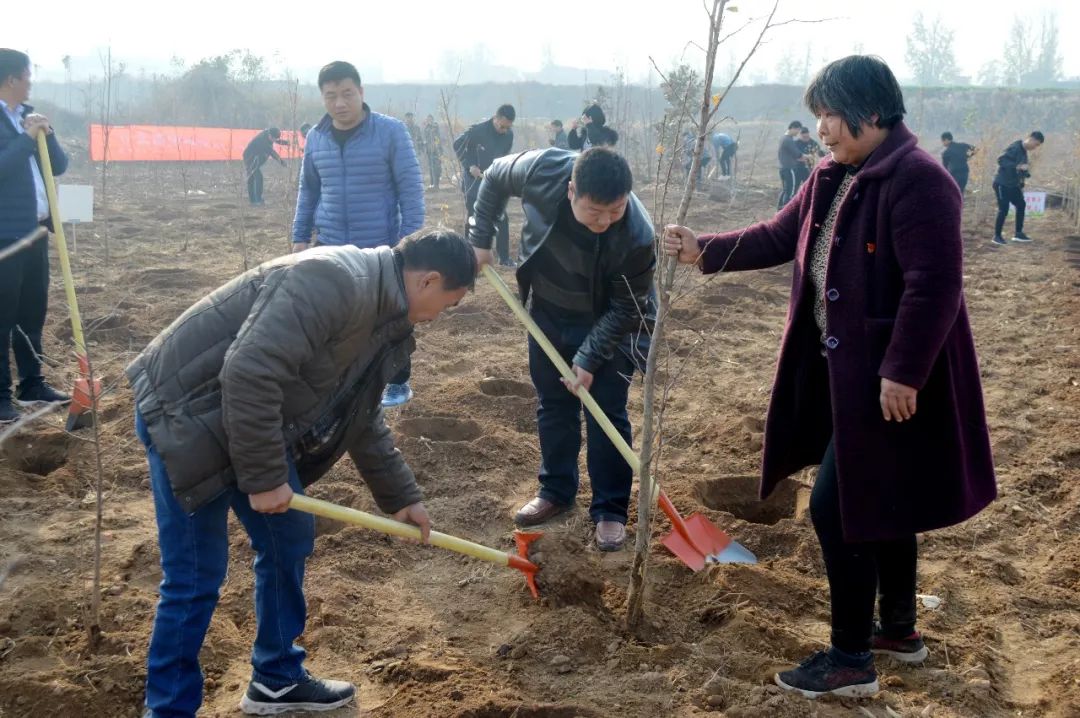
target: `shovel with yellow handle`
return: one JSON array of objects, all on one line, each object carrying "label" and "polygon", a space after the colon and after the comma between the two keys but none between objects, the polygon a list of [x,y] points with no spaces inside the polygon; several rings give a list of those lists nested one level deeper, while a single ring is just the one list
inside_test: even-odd
[{"label": "shovel with yellow handle", "polygon": [[91,426],[93,405],[101,396],[101,381],[95,378],[92,392],[89,378],[90,370],[83,331],[60,211],[58,196],[47,145],[46,133],[43,129],[38,135],[38,148],[43,180],[45,184],[64,286],[71,317],[72,333],[79,370],[79,375],[75,382],[65,430],[70,431]]},{"label": "shovel with yellow handle", "polygon": [[[436,531],[430,531],[429,544],[498,565],[521,571],[534,598],[539,598],[535,575],[539,567],[527,559],[528,545],[541,534],[514,532],[518,553],[507,553],[463,539]],[[288,506],[293,509],[377,531],[386,534],[419,541],[421,537],[421,530],[415,526],[311,497],[294,494]]]},{"label": "shovel with yellow handle", "polygon": [[[757,563],[755,555],[717,527],[704,515],[696,513],[684,520],[655,480],[653,486],[653,497],[672,524],[674,530],[662,539],[662,543],[677,557],[696,573],[710,563]],[[483,274],[493,286],[566,380],[572,382],[577,379],[570,367],[504,282],[491,266],[483,265]],[[576,394],[635,473],[640,474],[640,460],[587,390],[579,388]]]}]

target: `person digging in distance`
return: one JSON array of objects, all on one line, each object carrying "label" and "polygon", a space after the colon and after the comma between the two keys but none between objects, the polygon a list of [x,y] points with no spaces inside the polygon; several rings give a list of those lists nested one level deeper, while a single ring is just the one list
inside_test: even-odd
[{"label": "person digging in distance", "polygon": [[[516,513],[514,520],[520,526],[535,526],[568,511],[574,504],[579,484],[578,458],[581,445],[581,402],[575,394],[580,387],[589,391],[627,443],[632,438],[626,403],[636,360],[647,354],[647,332],[641,331],[650,306],[655,255],[653,226],[649,215],[632,191],[632,171],[624,158],[609,148],[594,148],[583,153],[550,148],[499,159],[484,173],[468,232],[480,264],[492,263],[491,246],[497,218],[503,214],[511,197],[521,197],[526,219],[520,236],[522,262],[516,273],[522,301],[529,303],[530,314],[575,372],[576,380],[568,384],[532,337],[528,341],[530,375],[538,396],[537,416],[541,457],[539,494]],[[590,515],[596,525],[595,540],[601,551],[617,550],[623,546],[633,471],[590,414],[586,411],[587,465],[593,493]]]},{"label": "person digging in distance", "polygon": [[820,464],[810,500],[810,514],[823,552],[831,596],[831,647],[774,678],[780,687],[813,698],[823,695],[869,696],[879,688],[872,654],[885,654],[907,663],[923,662],[928,652],[916,627],[917,533],[957,524],[975,515],[997,496],[977,358],[962,290],[961,195],[946,170],[923,149],[903,122],[904,100],[892,71],[878,57],[850,56],[829,64],[810,82],[804,101],[817,119],[818,134],[832,155],[822,160],[802,191],[771,220],[739,231],[699,235],[685,227],[667,227],[664,248],[684,263],[698,263],[703,273],[760,269],[795,261],[791,297],[766,424],[760,496],[767,497],[779,482],[807,465]]},{"label": "person digging in distance", "polygon": [[136,400],[136,432],[146,449],[158,528],[163,578],[148,655],[145,718],[194,717],[201,703],[203,681],[198,658],[228,564],[227,516],[231,508],[247,532],[254,552],[256,630],[251,680],[240,706],[245,713],[267,715],[293,710],[330,710],[352,701],[356,689],[350,683],[314,678],[304,669],[305,651],[294,643],[305,626],[304,567],[314,547],[314,516],[289,509],[290,498],[327,473],[347,451],[382,511],[420,527],[425,542],[432,527],[413,473],[394,444],[380,402],[384,387],[415,351],[414,325],[431,320],[460,301],[476,279],[477,264],[473,248],[456,232],[437,230],[406,237],[395,247],[324,246],[272,260],[239,276],[197,302],[154,339],[126,369]]}]

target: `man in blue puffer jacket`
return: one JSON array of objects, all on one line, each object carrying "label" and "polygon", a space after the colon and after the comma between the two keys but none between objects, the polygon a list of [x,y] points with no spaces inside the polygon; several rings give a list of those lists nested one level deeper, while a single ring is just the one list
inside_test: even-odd
[{"label": "man in blue puffer jacket", "polygon": [[[328,114],[307,134],[293,232],[293,252],[308,249],[314,229],[319,245],[354,245],[361,248],[396,245],[401,238],[423,227],[425,213],[423,184],[416,152],[405,124],[397,119],[371,111],[366,103],[359,73],[351,63],[336,60],[320,69],[318,83]],[[384,407],[400,406],[413,397],[409,382],[411,367],[407,366],[387,387],[383,400]]]}]

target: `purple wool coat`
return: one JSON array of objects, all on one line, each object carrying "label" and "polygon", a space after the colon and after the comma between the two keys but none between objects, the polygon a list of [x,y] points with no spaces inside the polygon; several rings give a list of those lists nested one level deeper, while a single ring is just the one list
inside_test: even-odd
[{"label": "purple wool coat", "polygon": [[[847,541],[887,540],[956,524],[974,516],[997,496],[977,358],[962,289],[961,197],[954,181],[934,158],[917,147],[917,139],[901,122],[860,168],[837,217],[826,272],[827,362],[822,356],[821,335],[812,315],[813,285],[809,276],[810,250],[846,169],[829,158],[823,160],[793,200],[771,220],[737,231],[699,237],[703,272],[754,270],[794,261],[791,299],[767,417],[760,494],[766,498],[780,481],[804,467],[820,463],[831,435],[834,439],[843,527]],[[917,412],[910,422],[885,422],[879,403],[881,377],[918,389]]]}]

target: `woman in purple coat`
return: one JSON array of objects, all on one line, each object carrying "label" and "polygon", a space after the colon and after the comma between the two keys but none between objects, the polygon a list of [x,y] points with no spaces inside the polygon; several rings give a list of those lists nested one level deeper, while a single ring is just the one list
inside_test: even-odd
[{"label": "woman in purple coat", "polygon": [[850,56],[827,65],[808,86],[804,101],[817,119],[818,134],[831,152],[788,205],[771,220],[739,231],[698,236],[686,227],[667,227],[664,248],[685,263],[698,263],[703,273],[760,269],[794,261],[792,292],[766,425],[761,494],[765,498],[781,480],[807,465],[820,464],[811,499],[811,517],[823,551],[830,588],[832,612],[831,648],[776,676],[778,686],[815,698],[825,693],[863,697],[879,690],[872,654],[883,653],[912,664],[925,660],[928,651],[915,627],[916,533],[956,524],[973,516],[995,498],[996,488],[975,349],[962,291],[961,195],[948,174],[917,142],[902,120],[905,110],[899,84],[883,60],[868,56]]}]

